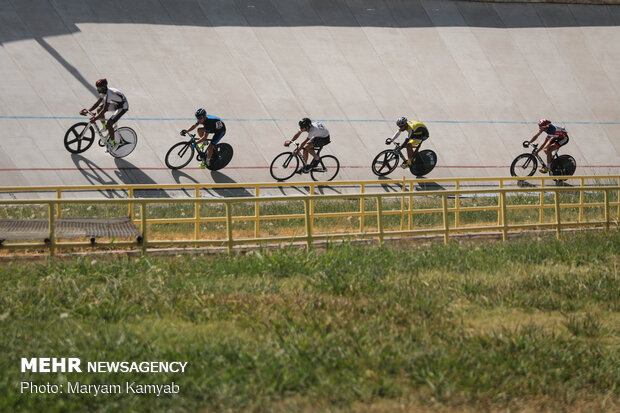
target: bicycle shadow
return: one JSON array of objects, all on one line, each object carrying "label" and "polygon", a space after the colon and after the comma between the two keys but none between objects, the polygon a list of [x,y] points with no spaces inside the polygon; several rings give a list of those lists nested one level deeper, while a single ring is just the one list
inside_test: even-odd
[{"label": "bicycle shadow", "polygon": [[[133,164],[121,158],[114,158],[114,161],[117,167],[115,174],[124,184],[132,185],[137,184],[157,184],[153,179]],[[171,198],[164,189],[134,189],[134,197],[138,198],[138,193],[141,198]]]},{"label": "bicycle shadow", "polygon": [[[182,178],[186,178],[187,180],[197,184],[199,183],[199,181],[184,172],[182,172],[179,170],[171,170],[171,173],[176,183],[181,184],[182,184],[181,180]],[[183,193],[188,197],[193,197],[195,196],[195,192],[193,189],[188,191],[188,189],[182,188],[178,190]]]},{"label": "bicycle shadow", "polygon": [[[245,188],[230,188],[222,187],[220,188],[204,188],[204,190],[212,196],[225,197],[251,197],[255,195],[249,191]],[[214,182],[219,184],[232,183],[238,183],[229,176],[219,171],[211,171],[211,176]]]},{"label": "bicycle shadow", "polygon": [[[446,188],[439,184],[435,182],[429,181],[430,182],[423,181],[425,182],[417,182],[415,188],[414,186],[414,190],[423,191],[431,191],[446,190]],[[418,180],[421,177],[417,177]]]},{"label": "bicycle shadow", "polygon": [[[91,185],[117,185],[118,183],[113,177],[92,161],[78,154],[71,154],[71,158],[77,168]],[[106,198],[125,198],[127,195],[127,191],[123,190],[120,191],[111,189],[97,191]]]}]

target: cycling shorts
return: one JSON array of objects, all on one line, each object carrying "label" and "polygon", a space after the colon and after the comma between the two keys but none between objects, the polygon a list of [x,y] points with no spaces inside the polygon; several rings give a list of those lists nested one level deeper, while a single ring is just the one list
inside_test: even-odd
[{"label": "cycling shorts", "polygon": [[325,137],[313,137],[309,142],[313,144],[314,148],[319,148],[324,146],[330,143],[331,142],[329,134]]},{"label": "cycling shorts", "polygon": [[109,123],[115,123],[129,110],[127,109],[119,109],[106,121]]},{"label": "cycling shorts", "polygon": [[568,143],[569,139],[568,135],[566,135],[562,137],[555,137],[551,138],[551,140],[549,144],[550,148],[552,146],[558,149],[562,146],[566,145]]},{"label": "cycling shorts", "polygon": [[221,129],[221,130],[213,132],[213,137],[211,141],[211,144],[215,145],[216,144],[220,141],[225,134],[226,133],[226,129]]},{"label": "cycling shorts", "polygon": [[427,129],[424,127],[418,127],[414,132],[413,130],[411,134],[410,132],[408,143],[412,145],[413,146],[417,146],[419,145],[425,140],[429,137],[429,133]]}]

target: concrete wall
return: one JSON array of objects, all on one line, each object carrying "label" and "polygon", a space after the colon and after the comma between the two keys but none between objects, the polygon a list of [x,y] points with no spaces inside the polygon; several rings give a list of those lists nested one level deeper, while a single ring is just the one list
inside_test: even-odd
[{"label": "concrete wall", "polygon": [[[429,176],[507,176],[510,161],[522,151],[521,142],[536,133],[536,121],[543,116],[568,129],[572,141],[563,150],[578,159],[578,174],[620,173],[620,6],[498,3],[429,0],[0,0],[0,181],[2,185],[113,183],[233,182],[271,181],[268,168],[272,158],[284,149],[281,143],[295,132],[298,119],[305,116],[324,121],[331,132],[333,143],[325,150],[338,156],[343,167],[338,179],[374,179],[369,167],[373,156],[385,147],[383,141],[395,132],[394,120],[401,115],[426,122],[432,138],[424,144],[438,153],[439,165]],[[129,96],[130,110],[122,122],[139,133],[139,145],[133,154],[122,160],[114,160],[95,145],[82,155],[70,155],[61,144],[66,129],[79,119],[78,111],[95,103],[93,82],[102,76]],[[180,138],[177,131],[190,125],[197,106],[225,119],[228,130],[225,139],[235,148],[235,158],[225,170],[213,172],[197,169],[197,162],[179,172],[170,172],[162,161],[168,148]],[[403,177],[400,168],[391,177]]]}]

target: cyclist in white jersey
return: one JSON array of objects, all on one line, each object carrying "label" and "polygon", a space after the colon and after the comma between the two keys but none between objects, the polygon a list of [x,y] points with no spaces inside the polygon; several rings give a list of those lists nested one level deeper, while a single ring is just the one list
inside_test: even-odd
[{"label": "cyclist in white jersey", "polygon": [[105,79],[99,79],[96,83],[96,87],[100,97],[90,109],[82,109],[81,114],[84,115],[101,105],[95,115],[91,118],[90,122],[93,123],[99,119],[105,119],[105,113],[108,111],[115,111],[113,115],[106,121],[106,127],[109,131],[110,135],[110,142],[111,146],[115,146],[114,135],[114,125],[128,110],[128,102],[124,94],[117,89],[109,88],[107,80]]},{"label": "cyclist in white jersey", "polygon": [[307,132],[308,134],[305,140],[304,140],[296,151],[303,150],[303,159],[307,162],[309,154],[313,156],[313,159],[311,163],[306,165],[304,169],[306,172],[317,166],[320,160],[315,150],[330,143],[330,138],[329,131],[321,122],[313,122],[308,118],[304,118],[298,122],[300,129],[290,140],[285,142],[285,146],[289,146],[291,142],[295,141],[303,132]]}]

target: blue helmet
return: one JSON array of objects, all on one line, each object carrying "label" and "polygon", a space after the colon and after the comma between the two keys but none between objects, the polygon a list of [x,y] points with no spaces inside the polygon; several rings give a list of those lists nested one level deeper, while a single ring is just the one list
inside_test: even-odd
[{"label": "blue helmet", "polygon": [[196,110],[195,115],[196,118],[202,117],[206,116],[206,110],[204,108],[200,108]]}]

